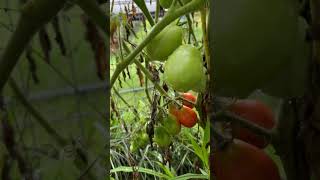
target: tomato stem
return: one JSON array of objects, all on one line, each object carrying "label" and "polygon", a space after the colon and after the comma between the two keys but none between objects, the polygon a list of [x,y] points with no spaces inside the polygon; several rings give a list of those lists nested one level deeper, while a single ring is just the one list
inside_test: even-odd
[{"label": "tomato stem", "polygon": [[248,121],[245,119],[235,114],[228,111],[224,111],[216,114],[212,114],[210,119],[214,119],[214,121],[221,121],[234,122],[240,125],[241,126],[251,130],[253,132],[258,135],[263,136],[267,139],[269,139],[269,140],[273,138],[275,133],[276,133],[275,130],[268,130],[253,123]]}]

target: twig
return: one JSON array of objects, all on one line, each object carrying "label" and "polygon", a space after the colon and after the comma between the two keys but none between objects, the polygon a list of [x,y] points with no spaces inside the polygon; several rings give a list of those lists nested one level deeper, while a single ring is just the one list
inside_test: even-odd
[{"label": "twig", "polygon": [[216,121],[230,121],[238,124],[241,126],[249,129],[254,133],[258,135],[263,136],[268,139],[274,138],[274,129],[273,131],[268,130],[250,122],[243,118],[233,113],[226,111],[213,115],[215,114],[212,114],[210,119],[214,119]]}]

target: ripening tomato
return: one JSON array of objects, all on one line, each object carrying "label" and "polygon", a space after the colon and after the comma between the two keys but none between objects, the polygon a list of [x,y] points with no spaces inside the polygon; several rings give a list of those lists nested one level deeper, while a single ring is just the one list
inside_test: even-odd
[{"label": "ripening tomato", "polygon": [[152,61],[158,60],[159,61],[163,61],[167,60],[168,56],[182,44],[183,34],[183,30],[181,27],[174,24],[170,24],[161,31],[154,39],[149,42],[145,49],[147,53],[150,57]]},{"label": "ripening tomato", "polygon": [[[197,98],[191,93],[182,93],[181,96],[188,101],[184,101],[186,100],[181,101],[184,103],[182,104],[188,107],[193,108],[195,103],[196,103]],[[190,101],[190,102],[188,102],[189,101]],[[193,102],[191,103],[190,103],[191,102]]]},{"label": "ripening tomato", "polygon": [[276,165],[270,157],[262,150],[241,140],[234,139],[234,142],[230,143],[223,150],[213,151],[213,161],[212,163],[214,175],[216,178],[216,180],[281,180],[278,169]]},{"label": "ripening tomato", "polygon": [[[245,100],[239,100],[237,101],[229,107],[229,111],[230,111],[243,118],[262,127],[270,130],[270,129],[274,128],[275,124],[276,124],[274,115],[271,109],[266,105],[259,101],[255,100],[243,99]],[[242,140],[247,142],[260,148],[265,148],[268,144],[268,142],[262,137],[254,134],[254,133],[247,129],[235,124],[232,124],[232,132],[234,137]]]},{"label": "ripening tomato", "polygon": [[210,41],[214,53],[212,54],[213,64],[215,94],[222,96],[245,98],[256,89],[261,89],[264,85],[271,80],[279,78],[278,75],[292,63],[294,57],[296,56],[295,51],[303,51],[297,47],[297,43],[299,27],[298,22],[298,10],[295,2],[290,0],[231,0],[227,1],[223,0],[216,0],[212,10],[212,16],[209,27],[212,27],[212,35]]},{"label": "ripening tomato", "polygon": [[185,92],[191,90],[198,92],[202,92],[205,88],[206,82],[206,78],[204,66],[203,67],[201,52],[196,48],[190,45],[182,45],[174,51],[169,57],[165,64],[164,71],[164,81],[171,87],[176,90],[181,92]]},{"label": "ripening tomato", "polygon": [[175,116],[177,116],[176,117],[182,125],[186,127],[191,128],[197,123],[198,119],[196,112],[192,109],[184,105],[180,109],[177,107],[173,105],[172,104],[169,108],[169,112]]},{"label": "ripening tomato", "polygon": [[154,142],[155,142],[161,147],[168,147],[170,145],[171,141],[171,137],[168,133],[166,129],[162,126],[159,126],[155,128],[154,135]]},{"label": "ripening tomato", "polygon": [[170,135],[175,135],[179,134],[179,133],[181,129],[181,125],[179,121],[174,115],[170,114],[168,114],[168,115],[164,120],[163,118],[163,123],[162,121],[163,126],[167,131]]}]

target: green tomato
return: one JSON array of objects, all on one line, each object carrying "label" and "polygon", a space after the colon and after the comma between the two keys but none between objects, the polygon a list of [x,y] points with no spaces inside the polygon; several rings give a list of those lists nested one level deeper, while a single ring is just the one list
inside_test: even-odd
[{"label": "green tomato", "polygon": [[160,126],[156,127],[156,128],[154,132],[154,142],[155,142],[161,147],[168,147],[170,145],[171,141],[171,137],[163,126]]},{"label": "green tomato", "polygon": [[296,44],[296,50],[292,52],[295,55],[291,62],[278,74],[267,83],[262,89],[266,94],[282,98],[287,98],[301,96],[305,93],[306,89],[306,83],[308,72],[308,63],[311,58],[311,43],[305,40],[306,32],[308,28],[308,24],[303,18],[299,17],[299,37]]},{"label": "green tomato", "polygon": [[190,45],[182,45],[172,53],[169,57],[165,64],[164,75],[164,79],[166,83],[174,89],[178,91],[185,92],[192,90],[198,92],[202,92],[205,88],[206,77],[204,68],[203,66],[201,52],[196,48]]},{"label": "green tomato", "polygon": [[159,2],[162,7],[166,9],[170,8],[171,4],[172,4],[173,0],[160,0]]},{"label": "green tomato", "polygon": [[146,51],[149,56],[150,56],[151,60],[154,60],[163,61],[167,60],[168,56],[182,44],[183,36],[183,29],[180,27],[173,24],[170,24],[165,28],[152,40],[148,44],[146,47]]},{"label": "green tomato", "polygon": [[144,147],[145,146],[147,145],[149,141],[149,137],[148,134],[144,133],[140,134],[141,139],[140,137],[140,145]]},{"label": "green tomato", "polygon": [[213,7],[211,19],[209,27],[213,27],[210,44],[213,48],[212,54],[213,64],[215,94],[222,96],[245,97],[253,91],[262,87],[272,78],[274,78],[280,72],[285,69],[295,55],[296,45],[298,30],[298,16],[295,1],[289,0],[229,0],[216,0]]},{"label": "green tomato", "polygon": [[162,123],[164,128],[165,128],[170,135],[175,135],[179,134],[179,133],[181,129],[181,125],[180,123],[174,115],[170,114],[163,120],[163,122]]},{"label": "green tomato", "polygon": [[140,148],[139,147],[138,141],[134,140],[133,140],[130,145],[130,152],[138,152],[136,151]]}]

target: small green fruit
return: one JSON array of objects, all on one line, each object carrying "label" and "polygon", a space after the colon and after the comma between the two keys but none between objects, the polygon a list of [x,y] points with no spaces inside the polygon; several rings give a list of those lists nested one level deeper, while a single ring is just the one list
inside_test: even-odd
[{"label": "small green fruit", "polygon": [[171,138],[167,131],[166,130],[163,126],[160,126],[156,127],[156,128],[154,132],[154,142],[155,142],[161,147],[167,147],[169,146],[171,142]]},{"label": "small green fruit", "polygon": [[190,45],[182,45],[172,53],[169,57],[165,64],[164,77],[165,82],[170,86],[177,91],[184,92],[191,90],[198,92],[202,92],[205,88],[206,83],[206,79],[205,70],[203,66],[201,52],[196,48]]},{"label": "small green fruit", "polygon": [[172,135],[176,135],[179,134],[179,133],[181,129],[181,125],[180,123],[174,115],[170,114],[163,120],[163,126],[167,131],[168,133]]},{"label": "small green fruit", "polygon": [[153,61],[157,60],[159,61],[163,61],[167,60],[168,56],[182,44],[183,36],[183,29],[177,25],[171,24],[165,28],[152,40],[148,44],[146,47],[146,51],[149,56],[150,56],[152,62]]}]

